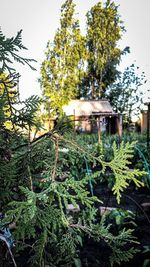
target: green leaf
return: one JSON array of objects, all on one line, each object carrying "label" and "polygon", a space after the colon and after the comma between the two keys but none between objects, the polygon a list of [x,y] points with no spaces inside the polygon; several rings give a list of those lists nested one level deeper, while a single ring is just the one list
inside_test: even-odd
[{"label": "green leaf", "polygon": [[80,259],[78,258],[74,258],[73,261],[74,259],[74,263],[76,267],[82,267],[82,264]]},{"label": "green leaf", "polygon": [[144,259],[143,267],[149,267],[150,265],[150,259],[146,259],[145,261]]},{"label": "green leaf", "polygon": [[76,236],[76,237],[81,246],[83,246],[82,237],[79,235]]}]

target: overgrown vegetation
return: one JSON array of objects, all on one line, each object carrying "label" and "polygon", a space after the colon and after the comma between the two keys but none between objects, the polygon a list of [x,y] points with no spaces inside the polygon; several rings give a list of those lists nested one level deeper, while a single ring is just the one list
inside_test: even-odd
[{"label": "overgrown vegetation", "polygon": [[[32,129],[41,127],[37,115],[38,109],[41,100],[34,95],[22,103],[19,99],[19,92],[17,86],[19,75],[13,68],[13,60],[18,61],[23,64],[27,64],[33,69],[31,65],[33,60],[20,57],[19,51],[26,48],[22,45],[21,32],[12,38],[6,38],[0,31],[0,60],[2,64],[0,71],[0,144],[1,148],[0,155],[0,184],[1,206],[0,215],[1,219],[0,230],[0,250],[2,266],[15,266],[15,260],[19,266],[21,258],[26,266],[41,267],[45,266],[58,267],[89,266],[80,255],[86,239],[90,239],[99,244],[104,244],[106,249],[106,256],[109,260],[108,266],[114,266],[123,262],[130,261],[139,250],[138,243],[134,235],[133,229],[126,229],[123,224],[116,232],[108,219],[100,214],[99,207],[102,203],[101,199],[94,195],[92,187],[102,179],[106,180],[110,185],[119,205],[123,191],[132,183],[136,187],[144,186],[143,178],[146,174],[144,168],[138,168],[133,164],[135,143],[130,141],[120,143],[115,140],[98,144],[94,137],[78,136],[60,122],[53,130],[38,137],[31,138]],[[16,244],[14,249],[7,234],[9,228],[12,228],[11,234]],[[56,39],[63,35],[63,31],[57,33]],[[78,25],[76,21],[74,29],[78,30]],[[73,77],[66,76],[69,80]],[[22,104],[20,109],[17,105]],[[73,5],[70,10],[73,12]],[[62,8],[65,10],[66,4]],[[10,248],[13,252],[13,258]]]}]

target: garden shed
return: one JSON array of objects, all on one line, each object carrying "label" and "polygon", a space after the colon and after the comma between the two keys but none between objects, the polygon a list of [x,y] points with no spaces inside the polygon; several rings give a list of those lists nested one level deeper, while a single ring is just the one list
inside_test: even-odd
[{"label": "garden shed", "polygon": [[114,112],[110,104],[107,100],[103,99],[99,99],[101,100],[74,100],[70,101],[68,105],[64,106],[63,109],[64,113],[68,116],[72,116],[74,119],[74,126],[76,131],[89,133],[93,133],[99,131],[105,131],[113,134],[118,133],[120,136],[122,133],[122,116],[119,114]]}]

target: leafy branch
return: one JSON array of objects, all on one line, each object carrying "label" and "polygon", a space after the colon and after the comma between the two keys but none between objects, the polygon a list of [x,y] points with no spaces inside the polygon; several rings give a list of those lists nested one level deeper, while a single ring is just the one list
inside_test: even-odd
[{"label": "leafy branch", "polygon": [[147,172],[136,169],[132,169],[130,168],[131,162],[131,160],[133,157],[135,142],[130,143],[128,142],[125,144],[123,141],[118,149],[117,145],[114,141],[112,148],[113,148],[114,157],[112,161],[107,164],[111,169],[113,171],[115,178],[114,186],[113,186],[112,190],[116,196],[118,204],[119,202],[120,204],[121,192],[128,187],[130,182],[134,182],[134,183],[137,187],[144,186],[143,182],[139,180],[139,177],[143,177],[146,173]]},{"label": "leafy branch", "polygon": [[33,70],[37,70],[29,63],[32,62],[36,62],[36,60],[32,59],[28,59],[18,55],[18,52],[23,49],[23,50],[27,50],[27,49],[22,43],[22,30],[19,31],[15,37],[7,38],[5,37],[0,28],[0,60],[1,64],[2,64],[0,68],[0,72],[5,72],[6,70],[10,73],[15,70],[14,68],[10,66],[11,63],[12,65],[14,61],[18,62],[24,65],[26,64]]}]

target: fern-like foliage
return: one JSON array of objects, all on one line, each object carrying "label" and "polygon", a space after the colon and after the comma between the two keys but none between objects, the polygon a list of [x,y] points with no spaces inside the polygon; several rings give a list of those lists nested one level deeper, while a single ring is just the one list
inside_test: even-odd
[{"label": "fern-like foliage", "polygon": [[118,149],[117,145],[114,141],[112,148],[113,147],[114,158],[107,164],[111,169],[114,173],[115,179],[114,185],[112,189],[114,193],[116,196],[118,203],[120,203],[121,193],[123,191],[128,187],[130,182],[134,182],[137,187],[144,186],[144,185],[143,181],[139,180],[140,177],[144,176],[146,172],[136,169],[132,169],[130,168],[132,161],[131,161],[133,157],[134,153],[134,149],[135,143],[131,143],[127,142],[126,145],[123,141]]},{"label": "fern-like foliage", "polygon": [[120,231],[116,236],[111,233],[110,229],[111,225],[109,224],[107,227],[105,224],[105,217],[103,217],[100,223],[97,224],[93,224],[92,232],[91,233],[96,241],[104,240],[108,245],[110,248],[112,252],[110,256],[110,261],[111,267],[113,267],[116,263],[120,265],[123,261],[126,262],[133,258],[136,253],[140,251],[133,245],[139,244],[138,243],[136,239],[133,235],[133,230],[129,229],[126,230],[125,228]]},{"label": "fern-like foliage", "polygon": [[[35,70],[36,69],[30,64],[36,60],[25,58],[19,55],[19,52],[23,49],[27,49],[22,43],[22,29],[17,33],[15,37],[6,38],[0,29],[0,126],[4,128],[10,129],[16,131],[20,125],[23,127],[27,124],[29,125],[33,124],[33,120],[36,127],[37,123],[35,121],[35,112],[37,111],[37,107],[40,103],[38,96],[33,96],[28,99],[24,103],[20,102],[19,95],[18,84],[20,75],[16,71],[11,65],[16,61],[22,64],[27,64],[31,69]],[[21,110],[17,108],[17,104],[24,105],[24,106]]]},{"label": "fern-like foliage", "polygon": [[38,265],[41,266],[45,265],[43,257],[45,249],[47,243],[48,235],[47,237],[47,232],[45,229],[39,236],[39,237],[36,243],[33,248],[35,253],[31,260],[30,261],[31,264],[38,266]]},{"label": "fern-like foliage", "polygon": [[[146,174],[146,172],[138,169],[133,169],[131,168],[132,160],[134,153],[135,142],[130,143],[128,142],[126,143],[122,142],[119,147],[117,145],[115,141],[112,146],[113,154],[113,159],[112,159],[108,162],[104,161],[102,155],[95,155],[95,153],[89,153],[88,149],[86,150],[83,145],[82,147],[76,143],[71,140],[66,139],[62,137],[60,137],[61,141],[63,139],[66,144],[70,146],[70,149],[75,149],[76,153],[82,153],[88,160],[90,163],[93,159],[94,165],[100,165],[101,170],[102,171],[97,174],[103,173],[104,174],[105,173],[107,168],[108,168],[113,172],[114,176],[114,185],[112,189],[112,190],[116,196],[116,197],[118,204],[120,203],[121,193],[124,190],[129,186],[130,182],[133,182],[137,187],[144,186],[144,182],[139,179],[140,178]],[[96,173],[90,176],[91,180],[93,175],[93,179],[97,177]]]},{"label": "fern-like foliage", "polygon": [[22,108],[15,113],[14,119],[14,123],[18,126],[22,128],[26,128],[26,129],[30,128],[31,130],[32,126],[41,128],[40,127],[40,120],[38,119],[37,118],[36,114],[39,109],[40,105],[41,102],[40,97],[36,96],[37,95],[32,95],[32,96],[26,99],[25,101],[21,102],[22,106]]},{"label": "fern-like foliage", "polygon": [[35,70],[35,68],[29,63],[33,62],[37,62],[35,60],[31,59],[24,58],[19,55],[18,54],[19,51],[23,49],[24,50],[28,49],[22,44],[22,30],[21,30],[17,33],[15,37],[7,38],[3,35],[2,31],[0,29],[0,60],[1,64],[0,68],[0,72],[5,72],[6,70],[10,72],[15,70],[14,69],[10,64],[11,64],[15,61],[20,63],[24,65],[25,64],[27,64],[31,69]]}]

